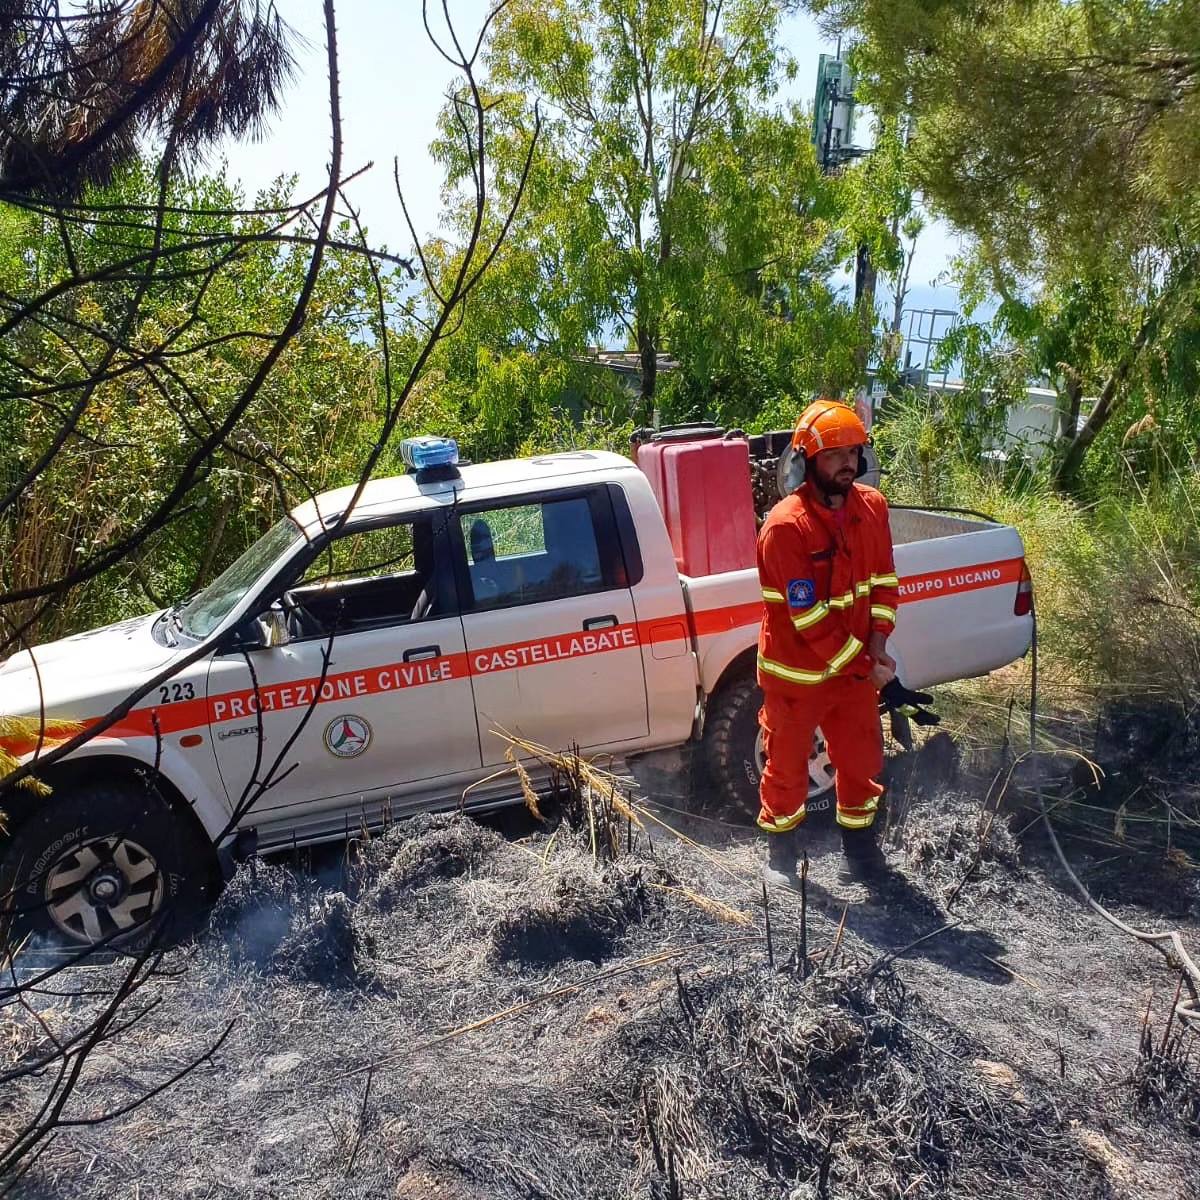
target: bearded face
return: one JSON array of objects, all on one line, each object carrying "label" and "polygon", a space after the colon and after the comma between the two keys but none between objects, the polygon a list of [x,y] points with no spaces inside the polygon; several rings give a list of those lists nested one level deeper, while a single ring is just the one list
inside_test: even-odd
[{"label": "bearded face", "polygon": [[845,495],[849,493],[856,477],[859,458],[859,446],[841,447],[820,451],[810,460],[816,485],[826,495]]}]

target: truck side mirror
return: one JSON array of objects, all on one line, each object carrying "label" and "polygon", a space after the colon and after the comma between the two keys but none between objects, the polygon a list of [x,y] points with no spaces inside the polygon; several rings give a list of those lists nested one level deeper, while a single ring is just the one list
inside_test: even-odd
[{"label": "truck side mirror", "polygon": [[231,631],[222,648],[225,652],[239,652],[274,648],[288,643],[289,635],[286,616],[280,604],[276,602],[262,613],[245,619]]},{"label": "truck side mirror", "polygon": [[264,632],[265,648],[273,648],[287,644],[290,638],[286,616],[281,605],[276,601],[267,611],[255,619]]}]

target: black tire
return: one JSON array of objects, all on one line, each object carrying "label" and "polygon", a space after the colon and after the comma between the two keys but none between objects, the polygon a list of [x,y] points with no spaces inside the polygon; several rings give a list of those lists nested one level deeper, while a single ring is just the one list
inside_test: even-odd
[{"label": "black tire", "polygon": [[744,677],[719,690],[710,702],[705,721],[702,751],[707,782],[714,792],[717,811],[738,819],[753,818],[759,807],[759,772],[755,750],[759,730],[758,715],[763,695],[754,680]]},{"label": "black tire", "polygon": [[[742,677],[721,688],[710,702],[706,718],[702,747],[702,754],[709,787],[715,792],[715,810],[728,819],[754,821],[759,811],[759,785],[760,777],[758,739],[760,730],[758,716],[762,703],[762,692],[753,678]],[[808,806],[810,815],[832,808],[833,775],[831,771],[824,787],[814,785],[809,794]],[[818,735],[819,749],[823,754],[824,744]]]},{"label": "black tire", "polygon": [[57,786],[51,795],[31,802],[23,819],[0,846],[0,898],[12,897],[12,932],[40,934],[78,948],[98,943],[135,954],[152,942],[165,947],[194,929],[197,917],[216,895],[215,857],[210,841],[201,837],[188,815],[177,813],[149,782],[118,779],[94,782],[74,781]]}]

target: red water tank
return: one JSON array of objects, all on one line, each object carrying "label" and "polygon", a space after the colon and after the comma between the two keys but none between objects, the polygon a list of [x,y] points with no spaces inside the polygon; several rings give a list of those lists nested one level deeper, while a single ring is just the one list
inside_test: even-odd
[{"label": "red water tank", "polygon": [[636,446],[636,462],[648,478],[662,512],[680,573],[693,577],[749,568],[755,565],[756,532],[747,440],[742,436],[724,437],[724,431],[708,425],[661,431]]}]

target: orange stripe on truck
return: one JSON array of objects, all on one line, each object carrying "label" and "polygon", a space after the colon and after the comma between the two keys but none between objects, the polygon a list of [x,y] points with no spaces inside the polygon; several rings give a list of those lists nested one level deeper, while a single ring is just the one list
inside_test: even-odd
[{"label": "orange stripe on truck", "polygon": [[764,602],[757,598],[754,602],[706,610],[698,610],[693,614],[692,623],[697,636],[710,636],[748,625],[758,625],[762,619]]},{"label": "orange stripe on truck", "polygon": [[[98,737],[120,738],[164,736],[229,721],[255,718],[260,705],[265,714],[390,691],[400,691],[467,677],[549,664],[556,661],[680,639],[688,614],[683,613],[586,632],[577,632],[494,646],[411,663],[396,662],[364,669],[263,687],[135,709]],[[901,605],[1020,581],[1024,559],[1014,558],[901,578],[898,584]],[[760,624],[764,601],[756,601],[696,611],[691,616],[691,627],[697,637],[712,636]],[[0,739],[5,750],[18,757],[32,752],[38,746],[35,739]],[[99,724],[100,717],[82,720],[85,729]]]},{"label": "orange stripe on truck", "polygon": [[[191,725],[220,723],[257,717],[260,710],[265,714],[392,691],[403,690],[465,677],[469,674],[466,654],[452,654],[437,658],[408,663],[392,663],[349,672],[330,673],[322,680],[320,675],[283,684],[273,684],[221,694],[208,699],[207,721],[192,721]],[[192,727],[172,722],[176,728]]]},{"label": "orange stripe on truck", "polygon": [[1020,582],[1024,558],[1014,558],[936,572],[902,577],[899,582],[899,599],[901,604]]},{"label": "orange stripe on truck", "polygon": [[[558,635],[517,643],[505,644],[408,663],[398,662],[310,678],[229,692],[209,697],[135,709],[98,737],[120,738],[165,736],[186,730],[238,720],[256,719],[260,709],[264,714],[306,708],[312,705],[407,689],[522,667],[550,664],[558,660],[633,648],[641,644],[638,627],[631,623],[596,630]],[[10,753],[20,756],[36,749],[36,739],[0,739]],[[90,718],[81,723],[86,729],[97,725],[101,718]]]}]

